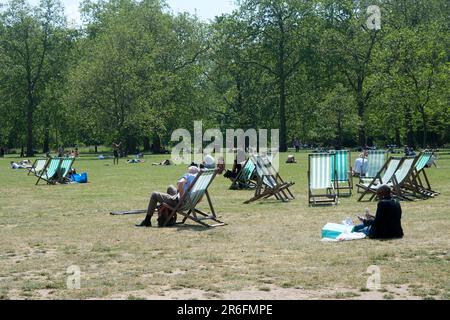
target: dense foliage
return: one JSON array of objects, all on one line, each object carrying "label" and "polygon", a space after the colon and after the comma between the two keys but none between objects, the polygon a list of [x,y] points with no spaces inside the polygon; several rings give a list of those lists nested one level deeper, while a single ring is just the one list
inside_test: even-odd
[{"label": "dense foliage", "polygon": [[[187,14],[173,15],[163,0],[85,0],[82,4],[82,27],[68,26],[60,0],[41,0],[39,7],[32,7],[24,0],[9,0],[0,10],[0,144],[9,148],[25,147],[29,156],[37,149],[45,151],[60,145],[72,146],[76,144],[97,145],[121,140],[130,152],[139,147],[158,151],[169,142],[172,131],[178,128],[192,129],[194,120],[203,120],[204,128],[280,129],[280,141],[282,152],[295,137],[304,142],[334,146],[383,145],[439,146],[450,142],[449,71],[449,2],[442,0],[313,0],[237,0],[237,10],[207,23]],[[381,8],[381,28],[369,28],[370,4]]]}]

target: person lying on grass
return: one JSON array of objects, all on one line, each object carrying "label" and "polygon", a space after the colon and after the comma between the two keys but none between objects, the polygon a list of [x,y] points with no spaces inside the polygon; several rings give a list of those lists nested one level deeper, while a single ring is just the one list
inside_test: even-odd
[{"label": "person lying on grass", "polygon": [[167,193],[153,192],[151,196],[148,208],[146,217],[141,223],[136,225],[136,227],[151,227],[151,219],[156,209],[158,204],[166,204],[171,207],[175,207],[183,196],[195,179],[197,175],[200,171],[198,167],[190,166],[187,173],[181,177],[177,184],[177,187],[169,186],[167,190]]},{"label": "person lying on grass", "polygon": [[392,198],[390,186],[382,185],[377,189],[377,195],[379,200],[376,215],[372,217],[369,213],[364,217],[357,217],[361,220],[362,224],[354,227],[353,232],[361,232],[372,239],[387,239],[402,238],[404,234],[401,224],[402,209],[398,200]]}]

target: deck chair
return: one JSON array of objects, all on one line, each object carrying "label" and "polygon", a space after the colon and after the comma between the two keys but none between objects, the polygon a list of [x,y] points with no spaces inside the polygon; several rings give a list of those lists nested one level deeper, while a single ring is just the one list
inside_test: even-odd
[{"label": "deck chair", "polygon": [[438,192],[434,191],[431,187],[430,183],[425,171],[427,165],[434,153],[430,151],[425,151],[419,155],[419,158],[416,163],[412,172],[412,180],[413,184],[408,187],[419,194],[425,197],[434,197],[440,194]]},{"label": "deck chair", "polygon": [[46,166],[48,160],[46,159],[36,159],[31,168],[28,169],[28,174],[29,176],[32,172],[33,173],[37,176],[40,175]]},{"label": "deck chair", "polygon": [[385,163],[379,171],[371,181],[367,183],[360,183],[356,186],[364,191],[361,195],[358,200],[360,203],[366,195],[370,194],[371,196],[369,201],[372,201],[376,196],[378,188],[382,185],[392,183],[393,178],[405,158],[399,157],[390,157]]},{"label": "deck chair", "polygon": [[414,169],[415,165],[418,160],[420,156],[414,157],[404,157],[402,163],[399,167],[395,173],[393,178],[391,182],[387,183],[393,190],[394,195],[403,200],[412,200],[409,196],[417,197],[416,188],[409,188],[415,184],[412,178],[412,173]]},{"label": "deck chair", "polygon": [[256,168],[253,162],[249,159],[248,159],[243,167],[231,184],[230,189],[234,190],[239,189],[251,189],[256,188],[256,183],[252,178],[254,174]]},{"label": "deck chair", "polygon": [[[332,179],[332,165],[334,161],[335,154],[327,153],[316,153],[308,155],[308,201],[309,205],[328,204],[338,204],[338,194],[336,193]],[[314,192],[320,190],[324,190],[326,191],[318,194]]]},{"label": "deck chair", "polygon": [[40,175],[38,175],[38,179],[36,183],[36,186],[42,180],[46,181],[48,185],[49,184],[54,184],[56,183],[56,179],[60,166],[62,159],[60,158],[53,158],[48,161],[45,167],[42,171]]},{"label": "deck chair", "polygon": [[[184,224],[188,218],[189,219],[203,226],[210,228],[227,225],[218,219],[214,210],[211,199],[208,192],[208,189],[216,176],[217,172],[216,170],[202,170],[197,176],[179,201],[178,205],[174,207],[164,204],[162,205],[168,208],[171,212],[163,226],[166,226],[175,214],[179,214],[184,217],[182,222],[176,224]],[[211,212],[209,213],[204,212],[197,208],[202,199],[205,195]],[[205,222],[209,220],[215,222],[215,224],[209,224]]]},{"label": "deck chair", "polygon": [[67,175],[73,164],[75,160],[75,158],[64,158],[63,160],[62,158],[61,164],[59,170],[58,177],[58,181],[61,183],[66,183],[68,182]]},{"label": "deck chair", "polygon": [[[369,183],[375,178],[382,168],[383,166],[386,162],[386,158],[387,152],[384,150],[370,150],[369,149],[367,158],[368,164],[368,166],[366,174],[360,178],[359,184],[364,184]],[[358,189],[358,193],[360,191],[359,187]]]},{"label": "deck chair", "polygon": [[273,166],[268,156],[252,155],[250,159],[256,167],[257,179],[257,183],[254,196],[243,203],[246,204],[262,199],[266,199],[273,196],[278,200],[285,202],[295,199],[295,198],[289,188],[295,184],[294,182],[285,182],[281,177],[278,172]]},{"label": "deck chair", "polygon": [[[351,159],[351,155],[350,151],[346,150],[331,150],[330,153],[335,154],[334,160],[332,164],[332,181],[338,194],[338,197],[343,196],[351,196],[353,188],[352,174]],[[341,195],[341,190],[348,190],[342,194]]]}]

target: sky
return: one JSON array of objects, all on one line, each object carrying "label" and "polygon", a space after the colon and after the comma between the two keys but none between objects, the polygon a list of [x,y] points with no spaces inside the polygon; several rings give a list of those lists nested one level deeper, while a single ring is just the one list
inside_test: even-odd
[{"label": "sky", "polygon": [[[225,13],[231,13],[235,7],[233,0],[165,0],[172,9],[174,13],[177,13],[186,11],[193,14],[197,14],[199,18],[206,21],[210,19],[212,20],[216,16]],[[74,22],[79,25],[80,17],[78,8],[81,0],[61,0],[65,8],[65,11],[68,18],[68,22]],[[34,5],[40,1],[38,0],[29,0],[30,3]]]}]

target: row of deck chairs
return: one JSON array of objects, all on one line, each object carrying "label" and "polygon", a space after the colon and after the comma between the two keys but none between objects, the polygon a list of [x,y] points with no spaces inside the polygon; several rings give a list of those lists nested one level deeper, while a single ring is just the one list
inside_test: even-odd
[{"label": "row of deck chairs", "polygon": [[[309,204],[332,202],[337,203],[340,189],[347,190],[347,194],[351,194],[353,186],[351,180],[350,152],[346,151],[334,151],[327,153],[309,154],[308,182],[309,186]],[[408,199],[405,190],[425,196],[433,196],[438,193],[432,191],[425,173],[424,169],[432,154],[426,152],[416,157],[390,158],[367,185],[361,182],[357,185],[364,190],[363,197],[367,194],[372,194],[380,183],[390,183],[396,194],[401,194],[404,199]],[[175,207],[164,204],[170,211],[164,226],[170,222],[175,214],[183,215],[183,220],[176,224],[183,224],[189,219],[205,227],[215,227],[227,225],[216,215],[208,190],[218,171],[203,169],[197,176],[191,185]],[[294,183],[284,181],[272,164],[269,157],[261,155],[252,155],[245,164],[241,172],[233,182],[232,186],[239,182],[251,189],[255,189],[255,195],[244,203],[250,203],[262,199],[273,197],[282,201],[288,201],[295,198],[289,189]],[[210,211],[203,211],[198,208],[200,201],[206,196]],[[325,193],[317,195],[312,190],[325,189]],[[125,212],[113,212],[110,214],[128,214]],[[147,210],[141,210],[133,213],[143,213]],[[426,184],[421,183],[423,178]]]},{"label": "row of deck chairs", "polygon": [[440,194],[432,189],[428,178],[425,171],[427,164],[432,156],[432,152],[425,151],[417,156],[409,157],[389,157],[376,174],[372,178],[364,177],[357,186],[363,191],[358,200],[362,201],[366,195],[370,196],[369,200],[373,200],[376,196],[377,189],[384,184],[390,186],[395,196],[402,200],[414,200],[420,198],[428,198],[436,196]]},{"label": "row of deck chairs", "polygon": [[38,185],[40,181],[44,181],[48,184],[64,183],[68,183],[67,175],[73,165],[75,158],[53,158],[49,159],[37,159],[29,170],[28,175],[32,173],[38,178],[36,185]]}]

